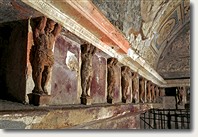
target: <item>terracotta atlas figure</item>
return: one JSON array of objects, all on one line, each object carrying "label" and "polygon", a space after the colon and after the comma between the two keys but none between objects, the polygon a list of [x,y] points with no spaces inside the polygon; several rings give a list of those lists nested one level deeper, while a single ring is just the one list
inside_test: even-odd
[{"label": "terracotta atlas figure", "polygon": [[142,78],[140,80],[140,102],[143,103],[145,102],[145,80],[146,79]]},{"label": "terracotta atlas figure", "polygon": [[108,103],[112,103],[114,91],[115,91],[115,86],[116,80],[115,67],[118,62],[119,61],[115,58],[109,58],[107,61],[107,67],[108,71],[107,78],[107,86],[108,84],[107,89],[107,93],[108,91],[107,96],[107,101]]},{"label": "terracotta atlas figure", "polygon": [[137,72],[133,72],[135,73],[132,73],[132,90],[133,88],[132,93],[132,103],[137,103],[138,102],[138,98],[139,94],[138,96],[139,92],[139,86],[138,77],[139,77]]},{"label": "terracotta atlas figure", "polygon": [[121,67],[121,80],[122,94],[122,102],[126,103],[128,90],[129,90],[129,84],[131,76],[130,73],[131,75],[130,68],[126,66],[122,66],[124,67]]},{"label": "terracotta atlas figure", "polygon": [[82,44],[81,47],[81,58],[82,62],[81,67],[81,83],[82,93],[81,97],[89,97],[88,91],[90,90],[93,74],[92,64],[92,60],[93,56],[97,50],[97,48],[91,44]]},{"label": "terracotta atlas figure", "polygon": [[34,43],[33,48],[34,46],[34,51],[31,63],[32,65],[32,75],[35,86],[33,90],[33,93],[44,94],[48,94],[47,87],[50,77],[50,75],[51,69],[54,63],[53,48],[54,43],[59,33],[61,32],[62,28],[59,24],[48,18],[44,17],[40,17],[39,19],[40,19],[39,23],[36,26],[33,32],[33,37]]}]

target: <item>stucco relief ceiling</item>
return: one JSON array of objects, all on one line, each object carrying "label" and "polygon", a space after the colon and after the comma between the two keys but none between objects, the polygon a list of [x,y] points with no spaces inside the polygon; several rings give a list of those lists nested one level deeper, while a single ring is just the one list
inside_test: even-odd
[{"label": "stucco relief ceiling", "polygon": [[[178,55],[184,51],[188,49],[182,49],[187,46],[183,44],[190,44],[188,43],[180,43],[182,48],[175,46],[178,48],[174,51],[175,61],[173,57],[171,61],[170,57],[160,58],[163,52],[163,56],[169,56],[164,51],[171,42],[180,37],[175,37],[184,27],[184,26],[190,22],[190,0],[130,0],[116,1],[92,0],[93,2],[100,10],[109,20],[112,24],[122,31],[122,32],[131,44],[131,46],[138,54],[144,58],[146,62],[156,69],[160,69],[155,71],[161,72],[161,73],[164,78],[176,78],[189,77],[189,70],[184,72],[179,68],[189,68],[190,56],[184,58]],[[169,65],[164,62],[170,62],[168,61],[174,62],[179,64],[174,66],[174,76],[172,70],[169,70],[167,65]],[[166,71],[166,76],[164,72],[163,73],[159,66],[163,66],[163,65],[167,67]],[[190,29],[188,27],[188,32]],[[159,64],[158,62],[163,62]]]},{"label": "stucco relief ceiling", "polygon": [[157,69],[156,69],[160,75],[162,75],[165,79],[180,78],[189,78],[190,76],[190,35],[189,24],[187,24],[179,33],[176,37],[171,43],[172,44],[167,45],[165,49],[161,55],[159,59]]}]

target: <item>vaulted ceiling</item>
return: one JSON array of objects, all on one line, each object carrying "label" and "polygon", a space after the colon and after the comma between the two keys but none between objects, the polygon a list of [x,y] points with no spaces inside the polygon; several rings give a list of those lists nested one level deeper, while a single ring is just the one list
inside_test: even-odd
[{"label": "vaulted ceiling", "polygon": [[118,1],[112,0],[108,1],[102,0],[91,0],[96,5],[109,21],[119,29],[126,37],[130,43],[133,49],[140,55],[165,79],[171,79],[190,78],[190,0],[122,0]]},{"label": "vaulted ceiling", "polygon": [[[96,9],[104,15],[109,21],[112,24],[116,27],[119,33],[122,33],[125,38],[129,43],[132,49],[140,56],[165,79],[190,79],[190,1],[188,0],[88,0],[94,4]],[[20,0],[0,0],[0,23],[19,20],[26,19],[33,17],[41,16],[42,14],[30,6],[26,5],[25,3]],[[50,2],[55,5],[58,3],[56,7],[61,7],[62,2],[54,0],[48,2]],[[68,9],[68,5],[65,5]]]}]

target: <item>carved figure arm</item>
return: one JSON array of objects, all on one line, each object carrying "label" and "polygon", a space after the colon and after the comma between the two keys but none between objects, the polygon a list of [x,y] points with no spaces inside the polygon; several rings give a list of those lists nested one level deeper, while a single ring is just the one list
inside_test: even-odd
[{"label": "carved figure arm", "polygon": [[119,61],[115,58],[114,57],[113,63],[114,67],[118,62]]},{"label": "carved figure arm", "polygon": [[91,54],[93,55],[97,52],[97,48],[93,46],[92,45],[92,50]]},{"label": "carved figure arm", "polygon": [[132,79],[136,78],[137,77],[137,73],[135,72],[133,73],[132,74]]},{"label": "carved figure arm", "polygon": [[35,38],[39,36],[39,34],[43,34],[44,32],[44,30],[46,26],[47,18],[44,16],[43,15],[40,19],[39,23],[35,29],[34,34],[34,36]]},{"label": "carved figure arm", "polygon": [[52,32],[53,36],[54,34],[55,40],[61,31],[62,29],[62,26],[60,24],[56,23],[55,26],[54,30]]}]

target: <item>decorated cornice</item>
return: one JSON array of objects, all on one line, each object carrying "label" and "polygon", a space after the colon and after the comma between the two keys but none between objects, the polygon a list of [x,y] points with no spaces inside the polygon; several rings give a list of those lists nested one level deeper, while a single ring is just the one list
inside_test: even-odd
[{"label": "decorated cornice", "polygon": [[[91,43],[95,46],[100,49],[104,52],[113,57],[115,57],[123,64],[130,67],[133,71],[137,72],[142,76],[156,84],[156,85],[163,86],[166,82],[150,65],[146,63],[144,59],[137,54],[131,47],[130,49],[129,43],[121,33],[102,15],[99,11],[95,9],[94,5],[89,1],[79,1],[71,0],[59,1],[53,0],[49,1],[31,0],[22,0],[22,1],[40,12],[46,16],[58,22],[65,28],[79,37]],[[111,43],[115,44],[113,47],[107,43]],[[91,27],[86,26],[86,24],[91,24]],[[101,39],[101,36],[105,37],[105,40]],[[75,14],[77,16],[71,16]]]}]

